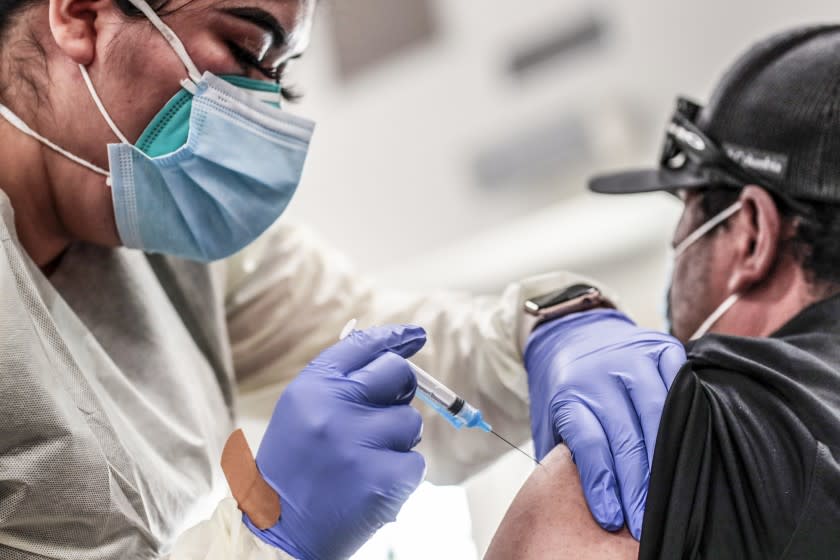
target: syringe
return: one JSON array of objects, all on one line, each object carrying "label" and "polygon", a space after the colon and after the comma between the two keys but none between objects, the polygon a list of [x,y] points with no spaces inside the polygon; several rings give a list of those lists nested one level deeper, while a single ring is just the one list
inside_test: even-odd
[{"label": "syringe", "polygon": [[[417,383],[416,395],[429,405],[457,429],[466,428],[477,428],[487,432],[492,432],[492,427],[484,420],[480,411],[460,397],[453,391],[441,383],[427,372],[409,360],[406,360],[416,375]],[[357,323],[357,319],[351,319],[342,331],[339,339],[344,339],[354,330]]]},{"label": "syringe", "polygon": [[492,433],[492,427],[483,419],[482,412],[467,402],[424,370],[409,360],[405,360],[415,373],[417,380],[417,396],[434,409],[457,429],[465,428],[477,428]]},{"label": "syringe", "polygon": [[[484,420],[481,411],[470,404],[427,372],[409,360],[405,360],[416,374],[417,384],[416,396],[425,402],[457,429],[465,428],[476,428],[494,435],[538,464],[536,459],[495,432],[489,423]],[[354,330],[357,323],[357,319],[353,319],[344,326],[339,339],[343,339]]]}]

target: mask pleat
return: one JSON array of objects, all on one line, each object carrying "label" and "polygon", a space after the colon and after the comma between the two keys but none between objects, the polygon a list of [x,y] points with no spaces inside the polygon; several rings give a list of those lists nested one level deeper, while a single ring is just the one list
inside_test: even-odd
[{"label": "mask pleat", "polygon": [[[253,212],[252,200],[261,199],[262,203],[271,207],[279,214],[285,207],[290,197],[287,193],[279,193],[254,180],[250,180],[231,170],[217,165],[213,162],[208,161],[195,165],[187,165],[180,169],[192,182],[195,188],[204,192],[207,199],[213,202],[218,214],[225,216],[225,222],[231,234],[238,232],[264,231],[275,220],[270,216],[263,216],[261,212]],[[211,174],[205,174],[210,168],[216,170]],[[198,180],[191,178],[193,172]]]},{"label": "mask pleat", "polygon": [[183,167],[172,171],[179,176],[176,183],[177,187],[172,189],[172,196],[179,213],[187,227],[185,229],[195,247],[199,249],[206,260],[214,260],[224,256],[224,248],[230,239],[240,238],[244,232],[229,220],[229,212],[225,211],[223,207],[224,203],[216,198],[205,190],[203,185],[193,180],[183,169]]}]

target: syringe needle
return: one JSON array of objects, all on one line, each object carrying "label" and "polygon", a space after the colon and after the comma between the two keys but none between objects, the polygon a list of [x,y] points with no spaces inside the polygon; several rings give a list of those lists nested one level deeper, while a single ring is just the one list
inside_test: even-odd
[{"label": "syringe needle", "polygon": [[513,444],[493,430],[490,432],[508,445],[512,448],[515,449],[530,459],[536,464],[542,466],[540,462],[535,458],[527,453],[519,447]]}]

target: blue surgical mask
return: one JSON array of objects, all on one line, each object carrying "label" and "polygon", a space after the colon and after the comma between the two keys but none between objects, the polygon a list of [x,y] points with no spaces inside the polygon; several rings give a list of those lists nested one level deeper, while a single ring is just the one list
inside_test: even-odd
[{"label": "blue surgical mask", "polygon": [[251,243],[283,213],[299,184],[314,125],[309,121],[279,110],[280,90],[278,85],[242,77],[219,77],[209,73],[200,74],[176,35],[143,0],[129,0],[159,30],[182,61],[189,77],[181,82],[182,88],[155,117],[133,146],[113,121],[101,101],[85,68],[79,67],[91,95],[101,114],[121,143],[108,145],[110,173],[70,153],[34,132],[5,107],[0,106],[0,114],[21,130],[74,161],[108,177],[111,188],[118,233],[124,246],[201,261],[211,261],[229,256]]},{"label": "blue surgical mask", "polygon": [[[272,224],[286,208],[299,183],[312,130],[310,123],[268,106],[245,90],[210,74],[204,74],[191,97],[187,141],[177,150],[152,157],[138,146],[125,143],[108,145],[115,214],[120,237],[126,246],[202,261],[210,261],[228,256],[248,245]],[[180,121],[169,121],[162,133],[145,148],[153,153],[160,152],[160,145],[170,143],[172,136],[166,129],[170,126],[176,134],[185,128]]]},{"label": "blue surgical mask", "polygon": [[[182,87],[173,97],[158,113],[149,124],[138,139],[135,145],[140,151],[153,158],[174,152],[187,143],[190,126],[190,117],[192,108],[193,94]],[[224,75],[219,77],[236,87],[262,99],[266,104],[279,109],[281,99],[280,86],[275,83],[252,79],[242,76]]]}]

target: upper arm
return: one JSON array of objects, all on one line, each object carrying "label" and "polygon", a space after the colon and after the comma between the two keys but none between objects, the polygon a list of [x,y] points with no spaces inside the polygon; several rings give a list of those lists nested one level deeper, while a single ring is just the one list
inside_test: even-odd
[{"label": "upper arm", "polygon": [[584,498],[577,469],[566,446],[559,446],[552,451],[535,470],[517,495],[505,516],[485,556],[485,560],[517,558],[521,560],[553,558],[596,559],[628,559],[638,557],[638,544],[625,529],[613,534],[600,528],[591,515]]}]

